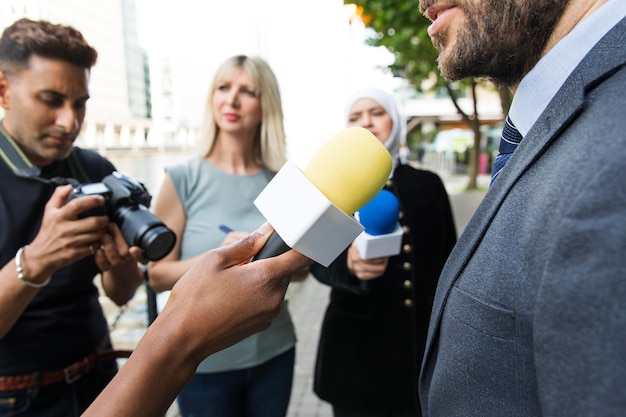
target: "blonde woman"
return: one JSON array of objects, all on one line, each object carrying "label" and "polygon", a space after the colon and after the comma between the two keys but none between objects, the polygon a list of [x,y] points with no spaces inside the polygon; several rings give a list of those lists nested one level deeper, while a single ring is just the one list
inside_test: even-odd
[{"label": "blonde woman", "polygon": [[[177,244],[168,256],[149,265],[150,284],[155,291],[166,291],[208,250],[237,241],[266,221],[253,204],[254,200],[286,160],[286,146],[281,99],[277,79],[268,65],[262,58],[239,55],[227,59],[217,70],[209,92],[202,134],[206,141],[206,153],[181,165],[168,167],[160,192],[154,206],[154,211],[177,235]],[[256,416],[281,417],[286,415],[292,384],[296,337],[293,325],[285,301],[280,313],[269,328],[205,359],[199,366],[193,379],[179,394],[178,403],[182,416]]]}]

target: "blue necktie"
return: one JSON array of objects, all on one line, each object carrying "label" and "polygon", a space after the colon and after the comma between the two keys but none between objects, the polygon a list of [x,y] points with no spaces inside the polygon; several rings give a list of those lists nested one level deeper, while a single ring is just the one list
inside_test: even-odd
[{"label": "blue necktie", "polygon": [[491,185],[499,174],[510,157],[519,144],[522,139],[522,136],[512,122],[508,115],[507,116],[503,129],[499,147],[499,152],[494,161],[492,172]]}]

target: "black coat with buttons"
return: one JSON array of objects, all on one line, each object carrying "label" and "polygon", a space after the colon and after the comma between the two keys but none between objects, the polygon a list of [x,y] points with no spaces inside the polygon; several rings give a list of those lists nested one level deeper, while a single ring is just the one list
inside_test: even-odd
[{"label": "black coat with buttons", "polygon": [[329,303],[324,317],[319,343],[313,389],[320,398],[342,408],[354,410],[412,412],[420,416],[417,383],[433,299],[439,275],[448,256],[456,242],[456,231],[447,192],[440,178],[432,172],[416,169],[407,165],[399,165],[385,187],[397,196],[401,205],[400,222],[404,231],[401,254],[390,257],[384,276],[373,280],[360,281],[347,270],[347,250],[342,253],[327,269],[317,263],[312,266],[312,274],[321,282],[332,286]]}]

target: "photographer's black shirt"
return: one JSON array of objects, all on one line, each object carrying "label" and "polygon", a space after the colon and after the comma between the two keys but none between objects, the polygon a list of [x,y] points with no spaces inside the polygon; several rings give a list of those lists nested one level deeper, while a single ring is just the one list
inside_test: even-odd
[{"label": "photographer's black shirt", "polygon": [[[36,371],[57,370],[83,358],[94,350],[107,333],[107,323],[98,299],[99,293],[92,280],[99,272],[92,256],[88,256],[56,272],[52,277],[50,284],[42,288],[4,338],[0,339],[0,376],[19,375]],[[39,230],[45,205],[56,186],[29,178],[18,177],[6,164],[0,161],[0,265],[5,266],[14,257],[18,248],[31,242]],[[96,153],[75,147],[73,151],[76,157],[58,161],[41,169],[40,177],[47,179],[56,177],[76,179],[80,182],[97,182],[116,169],[111,163]],[[77,160],[80,166],[75,166]]]}]

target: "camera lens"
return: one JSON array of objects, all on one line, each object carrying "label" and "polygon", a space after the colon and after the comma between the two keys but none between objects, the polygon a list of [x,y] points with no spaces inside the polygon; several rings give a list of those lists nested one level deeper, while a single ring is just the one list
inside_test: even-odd
[{"label": "camera lens", "polygon": [[144,248],[146,258],[153,261],[160,260],[170,252],[174,245],[176,240],[176,237],[174,233],[162,224],[154,225],[150,228],[142,235],[141,240],[140,247]]},{"label": "camera lens", "polygon": [[146,258],[152,261],[160,260],[170,252],[176,241],[176,236],[174,232],[169,229],[155,216],[141,205],[134,205],[132,206],[121,206],[115,213],[116,221],[126,241],[131,245],[141,247]]}]

